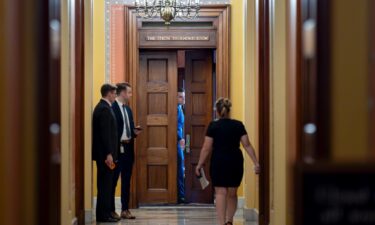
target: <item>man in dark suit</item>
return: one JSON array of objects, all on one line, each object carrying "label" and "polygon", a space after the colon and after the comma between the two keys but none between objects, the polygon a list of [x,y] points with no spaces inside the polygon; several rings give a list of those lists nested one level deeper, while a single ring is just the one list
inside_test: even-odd
[{"label": "man in dark suit", "polygon": [[111,216],[111,195],[115,163],[118,157],[118,137],[117,124],[115,116],[111,106],[116,97],[116,87],[109,84],[104,84],[101,88],[101,92],[102,98],[95,108],[93,114],[93,119],[92,130],[93,134],[92,141],[92,156],[97,165],[97,191],[98,189],[96,212],[96,220],[99,222],[118,222],[119,220]]},{"label": "man in dark suit", "polygon": [[[133,165],[134,161],[134,139],[141,131],[141,127],[135,127],[134,122],[132,111],[128,104],[129,100],[132,96],[132,90],[131,86],[127,83],[121,83],[117,85],[117,99],[112,105],[113,110],[116,116],[118,133],[119,134],[118,139],[119,146],[118,151],[119,156],[118,165],[115,170],[113,179],[112,196],[112,200],[111,204],[112,210],[112,217],[116,218],[131,219],[135,219],[135,215],[134,217],[129,210],[130,189],[130,185]],[[121,203],[122,207],[121,218],[115,211],[115,192],[118,179],[121,173]]]}]

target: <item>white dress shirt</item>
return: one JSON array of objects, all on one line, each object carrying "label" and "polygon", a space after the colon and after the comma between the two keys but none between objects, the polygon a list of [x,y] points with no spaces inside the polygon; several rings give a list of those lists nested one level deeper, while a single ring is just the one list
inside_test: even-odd
[{"label": "white dress shirt", "polygon": [[[123,104],[124,106],[124,104],[117,99],[116,100],[120,108],[120,110],[122,114],[124,123],[123,132],[121,136],[121,141],[129,141],[131,136],[131,134],[127,134],[126,129],[126,125],[128,125],[130,132],[131,132],[129,116],[128,115],[127,110],[124,110]],[[128,124],[125,123],[126,119],[125,121],[125,116],[126,116],[128,123]]]}]

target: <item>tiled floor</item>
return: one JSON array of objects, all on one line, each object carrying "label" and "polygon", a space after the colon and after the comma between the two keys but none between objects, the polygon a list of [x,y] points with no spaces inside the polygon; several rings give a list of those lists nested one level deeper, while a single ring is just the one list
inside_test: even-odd
[{"label": "tiled floor", "polygon": [[[123,220],[118,223],[99,223],[97,224],[126,225],[189,225],[216,225],[216,214],[214,208],[203,208],[150,208],[131,210],[132,214],[133,214],[138,218],[135,220]],[[257,225],[257,223],[251,222],[246,222],[239,218],[235,218],[234,225]],[[98,223],[93,223],[94,225]]]}]

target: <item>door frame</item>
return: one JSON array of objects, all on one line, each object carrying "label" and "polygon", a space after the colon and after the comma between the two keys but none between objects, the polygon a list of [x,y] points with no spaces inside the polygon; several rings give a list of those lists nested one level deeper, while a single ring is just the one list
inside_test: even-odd
[{"label": "door frame", "polygon": [[73,24],[75,33],[74,36],[74,55],[75,63],[74,86],[74,100],[71,107],[74,108],[74,126],[73,151],[75,161],[74,162],[74,173],[75,195],[75,215],[78,221],[78,224],[84,224],[85,220],[84,197],[84,150],[85,146],[84,139],[84,133],[85,117],[84,112],[85,80],[84,73],[85,75],[84,54],[85,43],[84,22],[84,0],[75,1],[74,12],[75,15]]},{"label": "door frame", "polygon": [[[230,93],[229,86],[230,88],[230,9],[230,5],[210,5],[208,6],[202,6],[199,19],[205,18],[210,19],[217,28],[216,37],[217,43],[216,48],[216,75],[217,79],[216,86],[216,96],[229,97]],[[141,17],[137,17],[134,6],[125,5],[125,46],[129,46],[131,48],[125,48],[125,74],[124,78],[132,85],[134,93],[137,93],[137,78],[139,75],[139,53],[140,49],[139,40],[139,25],[142,21]],[[130,207],[134,208],[138,206],[137,193],[137,174],[133,174],[132,178],[131,187]],[[135,116],[135,120],[137,120],[137,108],[138,106],[136,101],[131,101],[130,104],[133,110]],[[179,48],[180,49],[194,49],[197,47],[192,47],[188,43],[187,45]],[[192,27],[186,30],[187,32],[195,30],[197,28]],[[137,161],[136,159],[134,165],[138,169]],[[158,49],[158,47],[152,47],[146,49]],[[211,45],[206,47],[212,49]],[[135,157],[138,158],[137,153],[135,153]]]},{"label": "door frame", "polygon": [[268,225],[270,222],[270,0],[259,0],[259,28],[258,26],[259,49],[258,55],[259,59],[259,100],[259,125],[258,129],[259,133],[259,150],[259,159],[262,171],[259,176],[259,225]]},{"label": "door frame", "polygon": [[370,96],[373,105],[370,114],[370,118],[371,124],[369,134],[370,135],[369,139],[370,141],[369,146],[369,156],[371,156],[371,160],[375,161],[375,139],[373,138],[375,134],[375,105],[374,107],[375,101],[375,59],[373,55],[375,54],[375,43],[371,40],[374,40],[375,36],[375,4],[372,0],[371,4],[370,9],[372,13],[370,13],[371,17],[370,28],[370,36],[369,40],[370,42],[372,58],[370,55],[370,66],[369,70],[370,72],[369,76],[370,84],[369,90],[370,88]]}]

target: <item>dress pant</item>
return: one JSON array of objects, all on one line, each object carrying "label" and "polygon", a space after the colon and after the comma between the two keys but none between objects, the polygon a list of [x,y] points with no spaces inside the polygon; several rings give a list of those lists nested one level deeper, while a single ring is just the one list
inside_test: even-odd
[{"label": "dress pant", "polygon": [[185,190],[184,171],[185,170],[184,163],[184,154],[183,150],[179,144],[177,144],[177,165],[178,169],[177,174],[177,186],[178,196],[178,200],[181,200],[185,198]]},{"label": "dress pant", "polygon": [[133,144],[122,144],[123,147],[124,145],[124,153],[120,153],[119,156],[118,162],[114,172],[113,180],[113,184],[111,194],[112,195],[111,202],[111,210],[115,212],[115,194],[116,188],[120,174],[121,174],[121,199],[122,211],[127,210],[129,209],[130,191],[131,180],[132,172],[134,161],[134,155]]},{"label": "dress pant", "polygon": [[105,163],[104,160],[98,160],[96,161],[97,167],[97,188],[98,192],[97,196],[96,215],[96,219],[99,220],[105,220],[111,217],[111,194],[113,179],[114,171],[109,168]]}]

